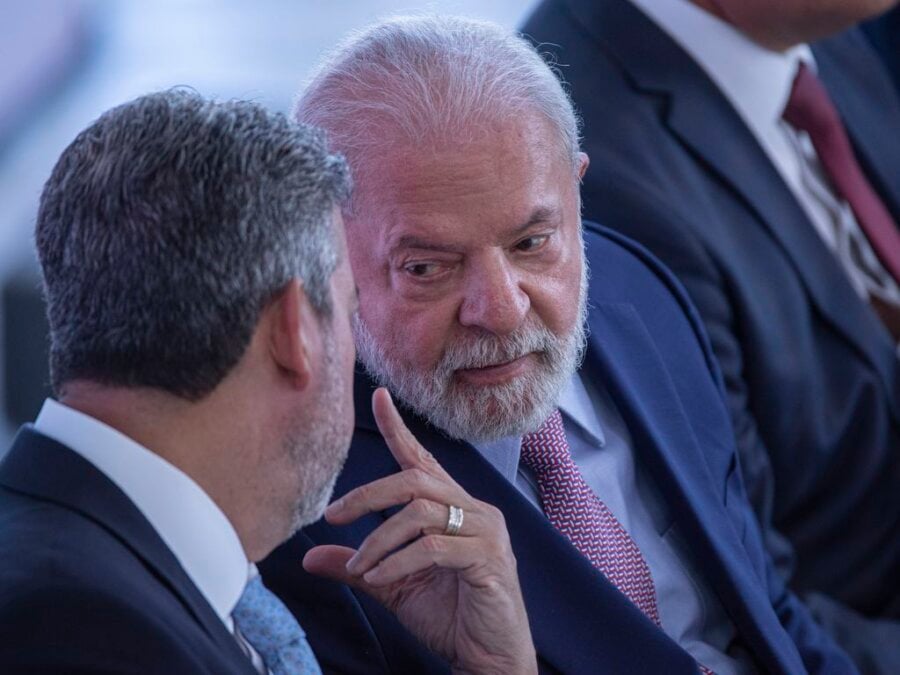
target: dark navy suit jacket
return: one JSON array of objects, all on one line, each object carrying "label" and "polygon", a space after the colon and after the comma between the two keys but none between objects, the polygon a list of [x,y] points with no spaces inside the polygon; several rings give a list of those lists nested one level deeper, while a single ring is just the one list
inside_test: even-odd
[{"label": "dark navy suit jacket", "polygon": [[94,466],[69,449],[26,427],[21,430],[0,468],[0,672],[7,674],[103,673],[256,675],[252,664],[154,529],[125,494]]},{"label": "dark navy suit jacket", "polygon": [[895,85],[900,92],[900,5],[873,20],[863,26],[864,30],[887,68],[893,79]]},{"label": "dark navy suit jacket", "polygon": [[[557,59],[584,121],[585,149],[593,160],[583,184],[585,214],[643,243],[682,280],[703,319],[724,376],[748,493],[764,523],[769,547],[792,584],[849,645],[870,630],[875,658],[893,649],[890,672],[900,672],[900,623],[863,626],[856,616],[812,593],[821,593],[870,617],[900,618],[900,375],[900,366],[892,339],[868,305],[853,290],[845,274],[758,143],[718,88],[675,42],[626,0],[545,0],[522,29]],[[820,76],[844,119],[861,163],[896,221],[900,223],[900,101],[868,43],[854,30],[812,46]]]},{"label": "dark navy suit jacket", "polygon": [[[854,673],[852,666],[772,572],[745,495],[718,372],[699,321],[679,285],[648,253],[618,235],[586,223],[587,256],[592,272],[590,291],[589,349],[581,374],[608,387],[631,433],[638,462],[648,469],[672,515],[673,523],[690,543],[705,581],[720,599],[736,627],[743,647],[752,654],[762,672],[801,674],[805,665],[815,672]],[[542,515],[469,444],[451,441],[415,417],[405,415],[413,432],[467,492],[502,509],[510,533],[542,673],[696,673],[695,662],[620,594]],[[318,581],[301,572],[299,561],[311,542],[356,546],[390,514],[369,515],[349,527],[333,528],[323,521],[307,528],[262,565],[263,577],[299,617],[325,667],[336,672],[445,672],[447,667],[416,643],[392,616],[362,594],[355,596],[337,584]],[[399,470],[375,427],[370,410],[371,382],[359,375],[356,385],[357,427],[346,467],[338,481],[336,494]]]}]

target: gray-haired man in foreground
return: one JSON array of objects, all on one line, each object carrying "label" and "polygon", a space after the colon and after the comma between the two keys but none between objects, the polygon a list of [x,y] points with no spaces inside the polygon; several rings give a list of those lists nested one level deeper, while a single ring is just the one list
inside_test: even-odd
[{"label": "gray-haired man in foreground", "polygon": [[[578,187],[587,166],[570,102],[551,71],[528,43],[498,27],[464,19],[436,17],[389,20],[352,37],[328,60],[298,101],[297,118],[325,127],[331,147],[347,156],[357,186],[345,212],[351,261],[361,296],[356,348],[369,375],[359,374],[356,432],[336,493],[359,497],[359,487],[397,470],[364,402],[375,385],[385,384],[406,407],[409,426],[466,491],[502,509],[511,537],[541,669],[545,672],[584,673],[853,673],[853,667],[773,573],[744,493],[717,367],[693,308],[672,276],[643,249],[597,225],[580,222]],[[334,592],[327,614],[320,611],[315,587],[290,564],[309,543],[298,538],[271,557],[262,574],[311,631],[337,636],[320,655],[339,672],[442,672],[449,666],[419,647],[395,621],[364,595]],[[363,501],[373,513],[347,527],[362,508],[343,509],[303,531],[313,542],[361,547],[347,569],[308,558],[309,568],[354,583],[351,575],[377,573],[393,542],[378,536],[393,521],[415,535],[414,516],[428,508],[415,503],[395,516],[377,492],[363,488]],[[445,542],[425,537],[422,546],[439,551]]]},{"label": "gray-haired man in foreground", "polygon": [[[349,192],[345,161],[328,152],[319,133],[247,102],[212,104],[189,92],[148,95],[103,114],[64,151],[45,187],[35,230],[51,326],[51,370],[58,401],[48,400],[34,425],[23,428],[0,468],[0,667],[2,673],[318,673],[317,659],[300,626],[262,583],[253,565],[300,527],[320,518],[346,454],[353,420],[351,319],[357,302],[337,206]],[[435,513],[453,532],[464,518],[467,538],[448,539],[441,555],[402,546],[384,561],[388,574],[356,580],[381,601],[404,601],[412,575],[420,606],[404,613],[406,627],[427,639],[451,624],[470,628],[465,639],[431,645],[463,672],[532,672],[536,664],[504,522],[494,509],[468,496],[410,436],[383,390],[373,400],[374,412],[405,477],[427,474]],[[353,550],[321,548],[310,554],[315,563],[353,554]],[[403,504],[408,492],[381,485],[382,499]],[[335,510],[359,508],[352,497]]]}]

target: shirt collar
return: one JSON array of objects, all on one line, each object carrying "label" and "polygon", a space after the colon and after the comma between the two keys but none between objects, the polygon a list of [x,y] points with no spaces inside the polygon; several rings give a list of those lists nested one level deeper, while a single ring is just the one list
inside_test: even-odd
[{"label": "shirt collar", "polygon": [[[576,424],[598,448],[605,444],[605,438],[595,402],[578,373],[575,373],[567,383],[561,393],[558,406],[564,417],[564,422]],[[489,463],[511,483],[515,484],[518,470],[522,437],[507,437],[491,442],[476,444],[476,448]]]},{"label": "shirt collar", "polygon": [[630,0],[676,41],[708,75],[758,137],[767,134],[779,122],[790,95],[797,70],[801,60],[815,70],[815,60],[808,44],[797,45],[783,52],[772,51],[757,44],[731,25],[687,0]]},{"label": "shirt collar", "polygon": [[34,426],[37,431],[66,446],[92,463],[118,486],[145,516],[178,560],[188,575],[223,621],[228,624],[231,613],[253,571],[236,532],[228,519],[211,498],[184,472],[115,429],[89,416],[50,399],[46,399]]},{"label": "shirt collar", "polygon": [[600,447],[604,446],[606,441],[597,407],[597,396],[591,394],[577,372],[569,381],[561,393],[559,408],[564,417],[569,419],[580,427],[596,445]]}]

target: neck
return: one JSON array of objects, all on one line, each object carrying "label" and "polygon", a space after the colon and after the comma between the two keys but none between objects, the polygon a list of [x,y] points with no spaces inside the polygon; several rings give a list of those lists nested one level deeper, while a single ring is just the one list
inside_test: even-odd
[{"label": "neck", "polygon": [[721,4],[720,0],[688,0],[710,14],[731,25],[757,44],[766,49],[777,52],[783,52],[796,45],[808,41],[791,35],[784,25],[775,18],[763,22],[758,26],[750,24],[741,17],[736,15]]},{"label": "neck", "polygon": [[185,473],[217,504],[235,529],[249,560],[260,560],[282,539],[271,530],[272,514],[257,513],[260,507],[253,488],[261,482],[255,453],[250,449],[262,447],[258,427],[234,405],[223,405],[214,392],[199,402],[191,402],[155,389],[141,388],[109,387],[85,381],[68,383],[61,402],[116,429]]}]

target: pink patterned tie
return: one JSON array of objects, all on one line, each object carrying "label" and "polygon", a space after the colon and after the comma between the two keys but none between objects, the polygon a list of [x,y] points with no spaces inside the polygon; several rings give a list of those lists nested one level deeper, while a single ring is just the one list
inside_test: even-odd
[{"label": "pink patterned tie", "polygon": [[522,440],[521,461],[533,471],[537,481],[544,512],[552,524],[613,584],[656,624],[660,624],[655,588],[650,570],[637,545],[604,503],[598,498],[587,484],[571,456],[560,413],[557,409],[536,432],[526,435]]},{"label": "pink patterned tie", "polygon": [[[594,493],[587,484],[571,456],[560,413],[557,408],[537,431],[523,437],[520,460],[535,473],[545,515],[597,569],[657,625],[661,627],[655,588],[650,570],[637,545],[608,508]],[[698,662],[698,668],[703,675],[714,675],[713,671]]]}]

